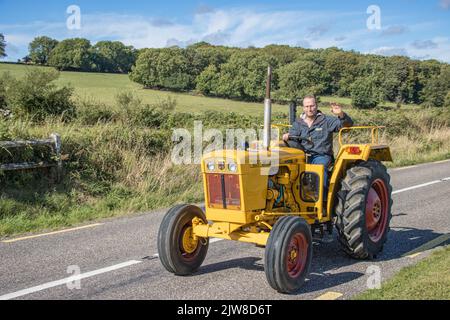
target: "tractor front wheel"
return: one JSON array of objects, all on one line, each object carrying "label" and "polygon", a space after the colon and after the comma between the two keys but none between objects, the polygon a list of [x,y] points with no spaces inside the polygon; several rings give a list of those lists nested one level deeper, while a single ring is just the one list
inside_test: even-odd
[{"label": "tractor front wheel", "polygon": [[164,217],[160,226],[158,234],[158,252],[160,260],[166,270],[177,275],[189,275],[197,271],[205,259],[208,248],[208,239],[195,237],[193,234],[192,220],[197,217],[206,223],[206,217],[201,209],[193,205],[177,205],[169,210]]},{"label": "tractor front wheel", "polygon": [[348,170],[342,182],[342,186],[338,196],[338,203],[336,209],[336,225],[339,240],[345,252],[354,258],[361,259],[372,259],[381,251],[387,238],[391,216],[392,199],[391,198],[392,188],[390,184],[390,179],[385,166],[378,161],[374,160],[370,160],[358,164]]},{"label": "tractor front wheel", "polygon": [[265,272],[267,280],[271,287],[281,293],[292,293],[298,291],[303,284],[310,268],[312,257],[312,236],[310,227],[305,220],[299,217],[291,216],[286,216],[278,220],[271,231],[266,245],[265,254]]}]

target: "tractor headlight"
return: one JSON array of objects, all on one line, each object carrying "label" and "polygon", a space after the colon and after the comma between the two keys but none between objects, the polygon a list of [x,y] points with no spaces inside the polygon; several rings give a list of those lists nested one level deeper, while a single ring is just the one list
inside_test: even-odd
[{"label": "tractor headlight", "polygon": [[213,162],[208,162],[207,165],[207,169],[210,171],[214,171],[215,169],[215,163]]},{"label": "tractor headlight", "polygon": [[228,164],[228,169],[232,172],[237,172],[237,167],[236,163],[232,162]]}]

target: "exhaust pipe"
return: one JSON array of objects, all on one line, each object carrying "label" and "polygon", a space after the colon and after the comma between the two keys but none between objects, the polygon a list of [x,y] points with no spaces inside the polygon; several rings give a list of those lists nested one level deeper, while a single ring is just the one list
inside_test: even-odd
[{"label": "exhaust pipe", "polygon": [[272,70],[271,66],[268,66],[268,73],[266,83],[266,94],[264,102],[264,120],[263,143],[263,147],[268,150],[270,146],[271,138],[271,99],[270,94],[271,88]]},{"label": "exhaust pipe", "polygon": [[289,106],[289,121],[290,125],[294,125],[292,124],[296,121],[297,105],[296,101],[292,101]]}]

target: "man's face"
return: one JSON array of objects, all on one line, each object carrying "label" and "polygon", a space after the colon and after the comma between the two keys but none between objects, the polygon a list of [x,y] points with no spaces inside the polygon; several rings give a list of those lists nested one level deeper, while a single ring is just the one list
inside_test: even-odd
[{"label": "man's face", "polygon": [[316,115],[317,113],[317,109],[316,102],[314,98],[305,98],[303,101],[303,110],[307,117],[312,117]]}]

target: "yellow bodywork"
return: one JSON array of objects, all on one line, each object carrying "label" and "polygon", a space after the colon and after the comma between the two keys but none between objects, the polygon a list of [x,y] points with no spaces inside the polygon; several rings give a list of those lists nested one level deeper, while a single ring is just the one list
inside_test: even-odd
[{"label": "yellow bodywork", "polygon": [[[305,153],[301,150],[284,146],[283,142],[272,142],[270,150],[225,150],[208,153],[203,156],[201,167],[205,199],[205,212],[208,223],[198,218],[193,219],[192,241],[202,238],[214,237],[253,243],[265,246],[271,229],[279,217],[287,215],[301,216],[310,224],[320,225],[331,221],[333,215],[335,194],[338,190],[339,183],[348,167],[354,162],[372,159],[383,161],[392,161],[388,146],[378,144],[378,127],[355,127],[342,129],[339,135],[340,147],[330,179],[328,195],[323,195],[323,181],[324,169],[322,165],[307,164]],[[342,144],[341,135],[343,130],[372,129],[372,142],[367,144]],[[221,178],[222,202],[216,203],[213,193],[220,191],[211,187],[208,182],[219,184]],[[323,196],[327,196],[327,208],[323,208]],[[228,190],[224,185],[232,185],[233,190]],[[229,195],[232,203],[226,203]],[[238,196],[232,194],[238,192]]]}]

